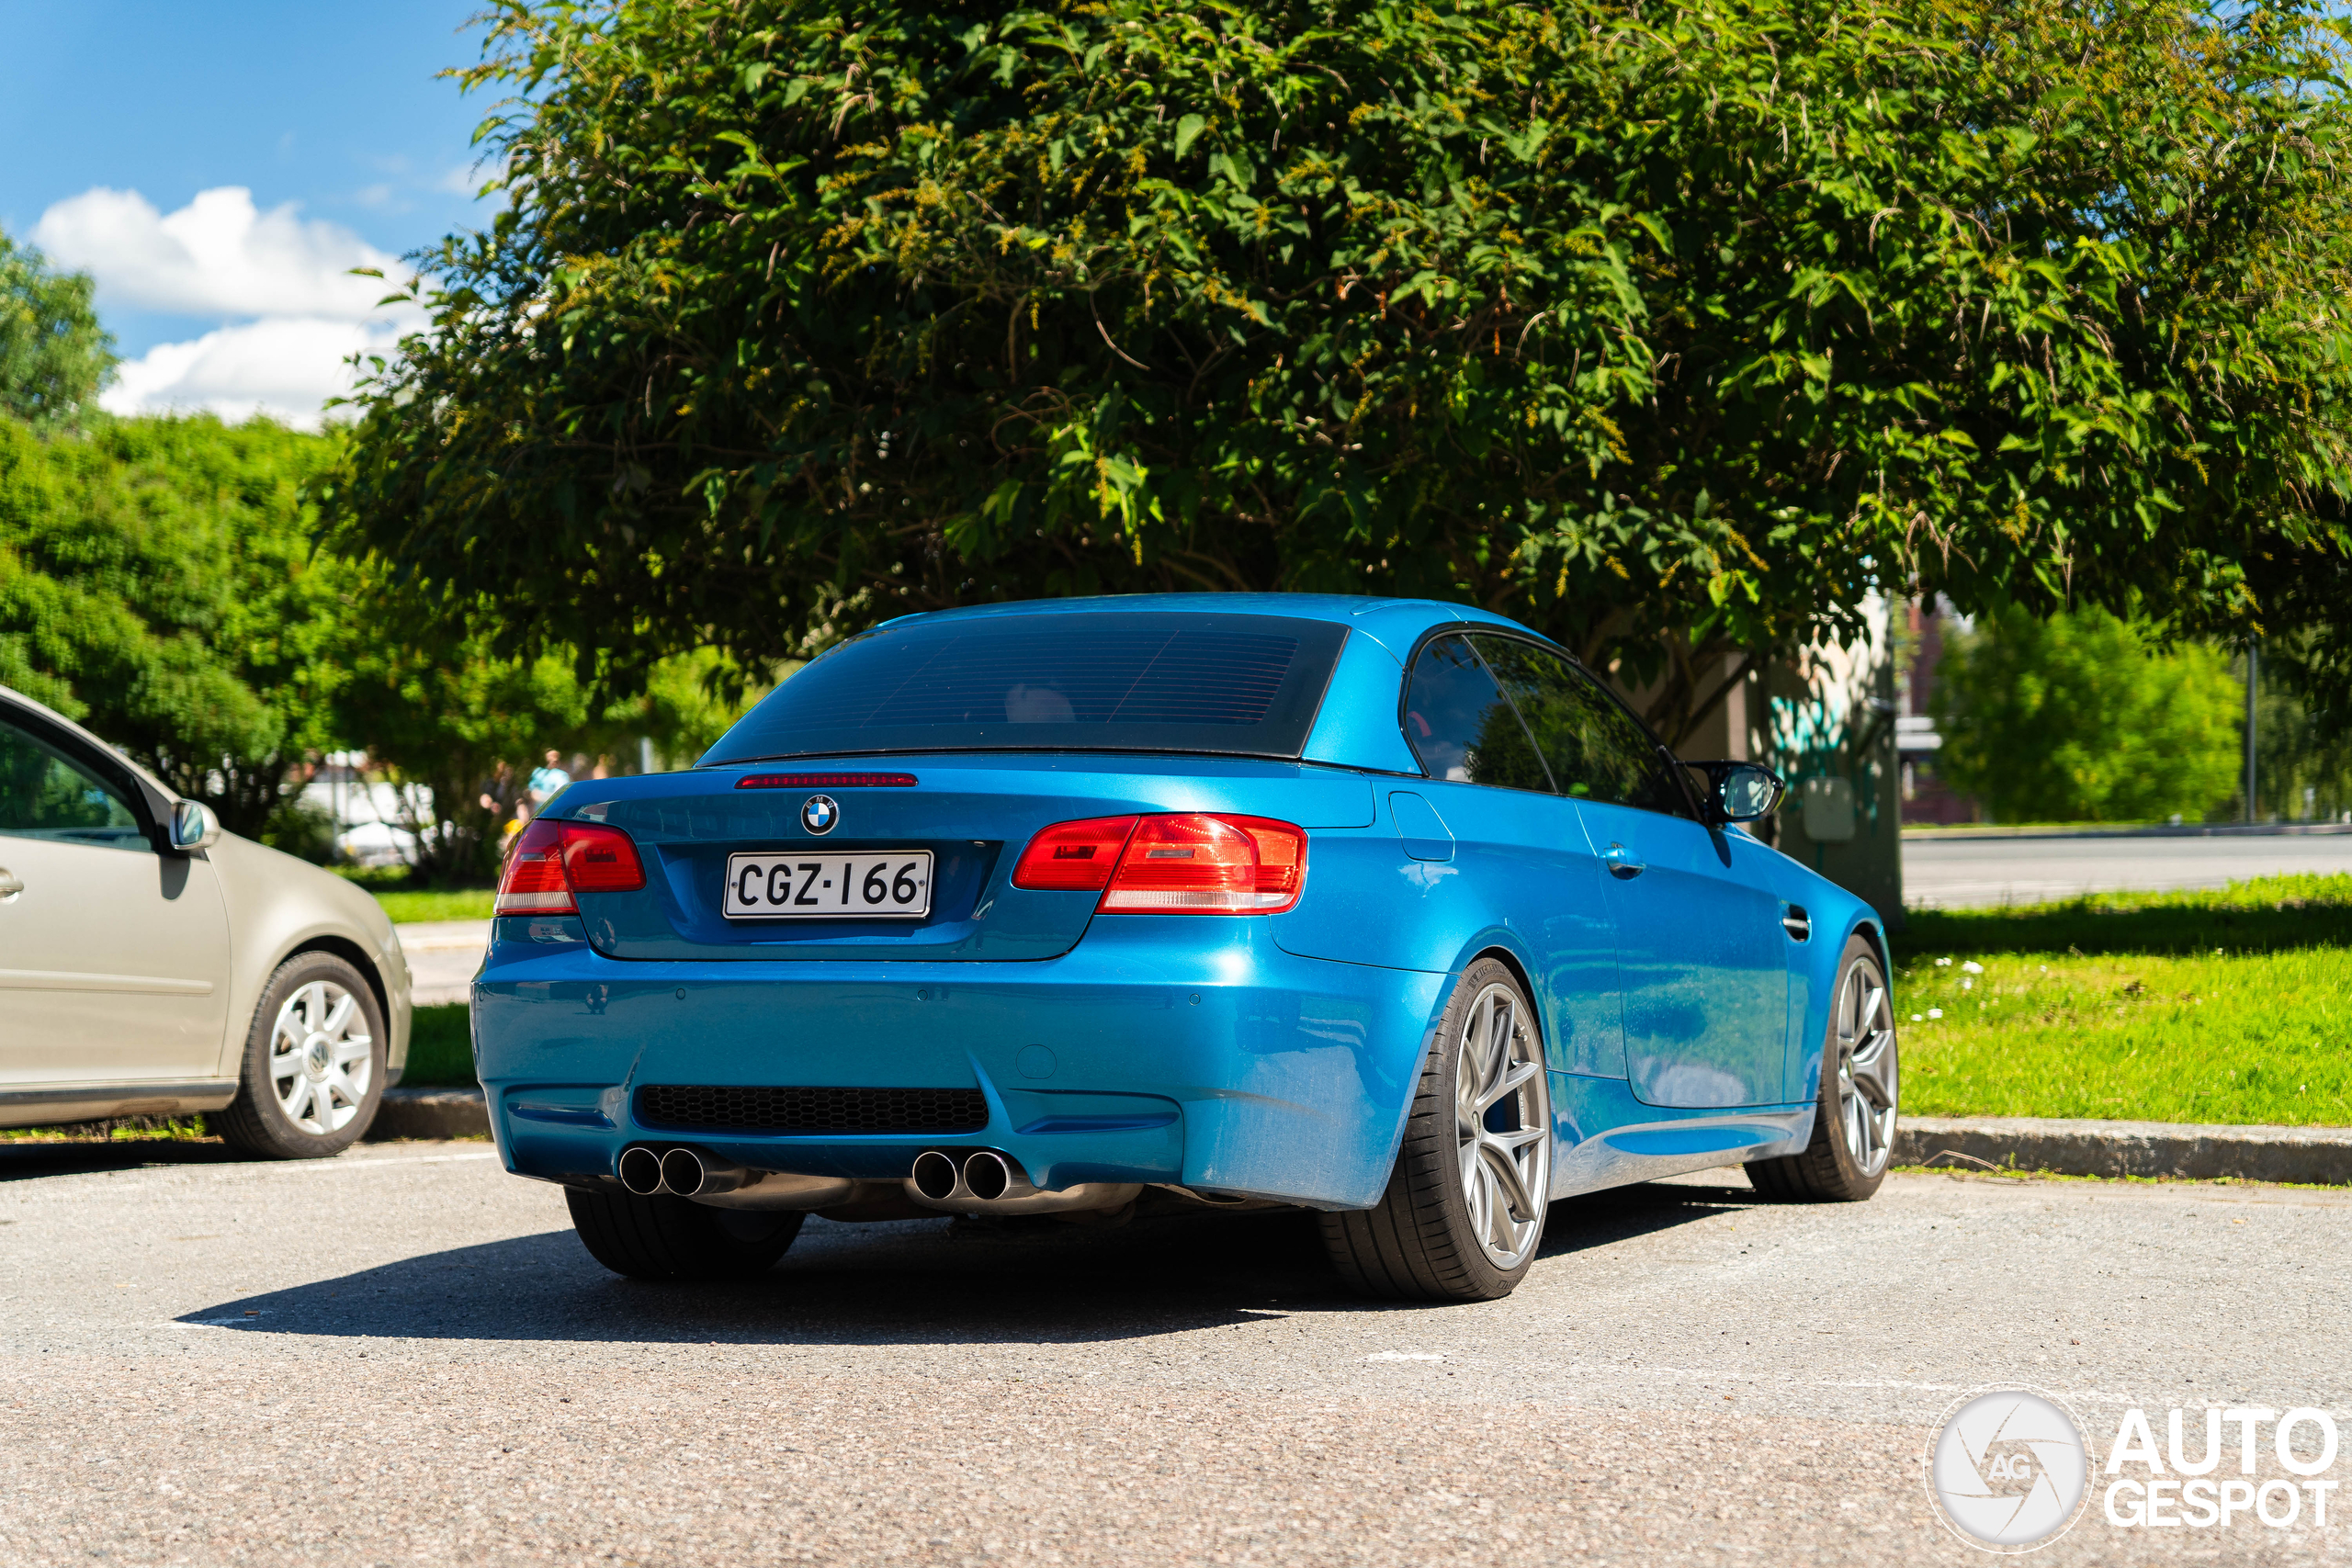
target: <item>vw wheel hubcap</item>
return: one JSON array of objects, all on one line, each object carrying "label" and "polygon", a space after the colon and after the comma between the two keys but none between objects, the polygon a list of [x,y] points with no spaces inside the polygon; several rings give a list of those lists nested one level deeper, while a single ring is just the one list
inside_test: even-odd
[{"label": "vw wheel hubcap", "polygon": [[1548,1088],[1540,1043],[1510,987],[1496,983],[1483,989],[1467,1012],[1457,1067],[1457,1132],[1462,1184],[1473,1228],[1489,1262],[1501,1270],[1516,1269],[1540,1242],[1548,1192],[1551,1143]]},{"label": "vw wheel hubcap", "polygon": [[297,989],[281,1007],[273,1026],[268,1068],[273,1093],[288,1121],[304,1133],[323,1136],[341,1130],[357,1115],[373,1080],[372,1039],[356,997],[332,981],[314,981]]},{"label": "vw wheel hubcap", "polygon": [[1848,969],[1840,985],[1835,1018],[1838,1111],[1848,1153],[1864,1178],[1875,1177],[1887,1167],[1897,1117],[1898,1061],[1889,988],[1871,960],[1859,957]]}]

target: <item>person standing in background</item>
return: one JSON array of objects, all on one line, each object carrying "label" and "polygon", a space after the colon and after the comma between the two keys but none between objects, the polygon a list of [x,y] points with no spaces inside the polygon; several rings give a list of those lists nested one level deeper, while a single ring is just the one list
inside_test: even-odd
[{"label": "person standing in background", "polygon": [[551,749],[545,752],[543,765],[535,770],[530,776],[527,786],[529,798],[535,806],[542,806],[571,782],[570,774],[560,766],[560,752]]}]

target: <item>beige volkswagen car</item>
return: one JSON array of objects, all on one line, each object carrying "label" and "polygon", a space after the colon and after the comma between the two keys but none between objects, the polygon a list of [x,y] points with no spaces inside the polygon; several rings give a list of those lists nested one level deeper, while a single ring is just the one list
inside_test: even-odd
[{"label": "beige volkswagen car", "polygon": [[411,1015],[410,979],[395,931],[373,897],[340,877],[222,830],[207,807],[176,796],[97,738],[32,700],[0,686],[0,1127],[48,1124],[121,1115],[204,1111],[231,1144],[268,1158],[331,1156],[360,1137],[405,1063]]}]

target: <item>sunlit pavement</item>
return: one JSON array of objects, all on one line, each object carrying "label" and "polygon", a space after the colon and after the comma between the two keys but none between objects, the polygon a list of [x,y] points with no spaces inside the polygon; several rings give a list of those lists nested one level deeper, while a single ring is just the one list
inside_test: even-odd
[{"label": "sunlit pavement", "polygon": [[2352,874],[2352,833],[2304,836],[1905,839],[1902,845],[1904,897],[1906,905],[1928,908],[1961,908],[2036,903],[2097,892],[2219,888],[2233,881],[2279,874]]},{"label": "sunlit pavement", "polygon": [[[579,1249],[556,1190],[503,1176],[483,1145],[375,1145],[322,1165],[243,1165],[210,1148],[126,1150],[0,1149],[0,1562],[445,1563],[1100,1562],[1978,1562],[1929,1515],[1919,1467],[1926,1435],[1962,1390],[1995,1382],[2037,1384],[2072,1403],[2102,1452],[2125,1408],[2227,1402],[2346,1409],[2350,1197],[2295,1190],[1898,1177],[1864,1206],[1762,1206],[1737,1174],[1686,1179],[1555,1207],[1544,1258],[1510,1301],[1446,1310],[1366,1305],[1334,1290],[1299,1219],[1209,1216],[1101,1230],[1039,1221],[1015,1233],[943,1220],[870,1228],[814,1224],[774,1275],[746,1286],[662,1288],[616,1280]],[[2344,1529],[2117,1529],[2097,1504],[2040,1562],[2339,1560]]]}]

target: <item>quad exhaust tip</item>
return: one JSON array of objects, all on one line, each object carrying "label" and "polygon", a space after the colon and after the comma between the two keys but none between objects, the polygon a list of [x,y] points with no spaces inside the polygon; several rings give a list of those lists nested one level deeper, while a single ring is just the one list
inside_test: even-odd
[{"label": "quad exhaust tip", "polygon": [[956,1151],[932,1149],[917,1156],[904,1189],[916,1201],[958,1213],[1045,1213],[1116,1206],[1133,1197],[1135,1191],[1095,1183],[1053,1192],[1039,1192],[1016,1158],[993,1149]]},{"label": "quad exhaust tip", "polygon": [[650,1149],[640,1145],[623,1150],[616,1166],[616,1174],[624,1188],[632,1194],[642,1197],[651,1196],[662,1190],[664,1184],[663,1159]]},{"label": "quad exhaust tip", "polygon": [[759,1182],[765,1174],[715,1157],[692,1147],[680,1145],[662,1149],[639,1145],[622,1151],[615,1171],[623,1187],[635,1196],[647,1197],[662,1194],[689,1198],[709,1198],[727,1194]]},{"label": "quad exhaust tip", "polygon": [[944,1201],[957,1195],[957,1189],[962,1185],[961,1174],[954,1158],[942,1151],[929,1150],[920,1155],[914,1162],[911,1179],[921,1196],[935,1201]]},{"label": "quad exhaust tip", "polygon": [[973,1154],[967,1158],[962,1168],[964,1186],[970,1196],[985,1201],[992,1201],[1005,1197],[1016,1183],[1014,1173],[1005,1158],[993,1151],[983,1150]]},{"label": "quad exhaust tip", "polygon": [[704,1163],[694,1151],[682,1147],[671,1149],[659,1159],[660,1179],[673,1194],[691,1198],[702,1190],[705,1181]]}]

